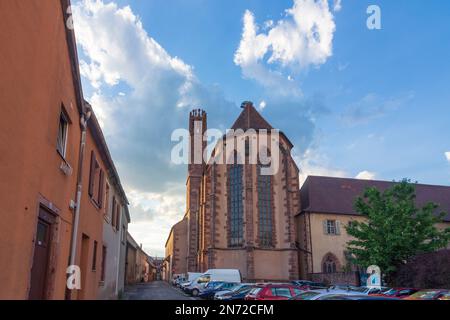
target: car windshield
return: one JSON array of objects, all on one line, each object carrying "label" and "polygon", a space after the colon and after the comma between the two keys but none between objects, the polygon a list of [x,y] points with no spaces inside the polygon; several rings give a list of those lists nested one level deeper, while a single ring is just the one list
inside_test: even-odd
[{"label": "car windshield", "polygon": [[393,296],[397,294],[396,293],[399,291],[395,289],[391,289],[387,291],[382,294],[389,296]]},{"label": "car windshield", "polygon": [[414,298],[428,299],[432,299],[438,292],[439,291],[420,291],[410,296]]},{"label": "car windshield", "polygon": [[304,292],[294,297],[295,300],[309,300],[316,296],[320,294],[319,292],[307,291],[308,292]]},{"label": "car windshield", "polygon": [[249,293],[249,295],[256,295],[263,289],[259,287],[255,288],[253,288]]},{"label": "car windshield", "polygon": [[350,286],[349,285],[348,290],[362,293],[365,293],[369,291],[369,288],[365,287],[360,287]]},{"label": "car windshield", "polygon": [[220,287],[224,284],[220,282],[211,282],[209,283],[204,287],[207,289],[215,289]]},{"label": "car windshield", "polygon": [[241,287],[236,290],[233,291],[234,294],[237,294],[250,291],[252,287],[248,285],[242,285]]}]

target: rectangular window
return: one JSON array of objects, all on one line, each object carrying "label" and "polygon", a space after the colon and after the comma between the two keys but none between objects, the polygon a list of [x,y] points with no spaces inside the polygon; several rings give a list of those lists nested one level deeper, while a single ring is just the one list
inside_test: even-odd
[{"label": "rectangular window", "polygon": [[94,241],[93,255],[92,266],[92,271],[96,271],[97,250],[97,241]]},{"label": "rectangular window", "polygon": [[336,234],[336,228],[335,221],[333,220],[327,220],[327,233],[332,235]]},{"label": "rectangular window", "polygon": [[125,243],[126,243],[126,228],[123,224],[122,229],[122,242]]},{"label": "rectangular window", "polygon": [[116,231],[119,231],[120,229],[120,219],[121,205],[119,204],[117,205],[116,216]]},{"label": "rectangular window", "polygon": [[64,158],[66,157],[66,151],[67,141],[68,129],[69,121],[67,116],[65,112],[61,111],[59,119],[59,126],[57,140],[57,150],[60,155]]},{"label": "rectangular window", "polygon": [[258,167],[258,178],[257,183],[258,193],[258,207],[259,211],[258,228],[259,242],[262,247],[273,247],[273,226],[272,193],[272,180],[271,176],[267,175],[262,175],[260,170],[264,167],[260,165]]},{"label": "rectangular window", "polygon": [[102,249],[102,263],[101,268],[102,266],[101,275],[101,281],[104,282],[105,280],[106,268],[106,264],[107,250],[106,246],[103,246]]},{"label": "rectangular window", "polygon": [[230,216],[229,218],[230,230],[229,247],[237,247],[242,246],[244,241],[243,236],[244,211],[243,204],[243,165],[230,165],[228,175],[229,185],[228,196]]},{"label": "rectangular window", "polygon": [[335,220],[325,220],[323,223],[323,225],[324,233],[328,235],[340,235],[340,222]]},{"label": "rectangular window", "polygon": [[96,158],[94,151],[92,151],[91,154],[90,172],[89,179],[89,195],[96,205],[100,208],[103,206],[103,202],[104,180],[104,173],[101,169],[99,164]]},{"label": "rectangular window", "polygon": [[116,218],[115,214],[116,210],[116,204],[117,206],[115,196],[113,196],[112,206],[111,211],[111,224],[114,229],[116,225]]},{"label": "rectangular window", "polygon": [[104,214],[107,220],[110,222],[109,216],[110,202],[109,204],[110,191],[110,187],[108,183],[106,183],[105,190]]}]

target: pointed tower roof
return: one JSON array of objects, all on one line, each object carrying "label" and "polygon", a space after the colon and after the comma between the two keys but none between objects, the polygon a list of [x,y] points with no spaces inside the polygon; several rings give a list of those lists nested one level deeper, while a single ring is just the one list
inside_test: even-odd
[{"label": "pointed tower roof", "polygon": [[260,114],[254,107],[252,102],[247,101],[243,102],[241,107],[244,109],[233,125],[231,129],[241,129],[245,131],[249,129],[256,129],[254,130],[265,129],[269,130],[274,129]]}]

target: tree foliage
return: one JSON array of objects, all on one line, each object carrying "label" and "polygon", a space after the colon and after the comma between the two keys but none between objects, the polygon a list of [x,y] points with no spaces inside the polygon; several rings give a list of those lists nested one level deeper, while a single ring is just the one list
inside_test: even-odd
[{"label": "tree foliage", "polygon": [[435,224],[443,221],[445,213],[437,214],[438,205],[430,202],[419,208],[416,207],[415,198],[415,185],[405,179],[383,192],[374,187],[366,189],[363,195],[356,199],[355,204],[356,211],[366,218],[365,222],[354,221],[346,227],[347,233],[355,239],[348,242],[347,247],[352,257],[352,263],[361,267],[367,267],[371,265],[378,265],[389,282],[399,266],[404,264],[415,255],[434,251],[447,246],[450,240],[450,228],[443,230],[438,230]]}]

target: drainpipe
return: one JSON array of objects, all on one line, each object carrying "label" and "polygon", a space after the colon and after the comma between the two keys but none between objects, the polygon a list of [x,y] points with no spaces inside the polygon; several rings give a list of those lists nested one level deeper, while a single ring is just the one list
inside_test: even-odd
[{"label": "drainpipe", "polygon": [[87,125],[90,118],[92,114],[91,106],[86,103],[87,109],[81,116],[80,122],[81,134],[78,169],[77,176],[77,184],[76,205],[75,212],[73,220],[73,229],[72,233],[71,246],[70,259],[69,266],[72,266],[76,264],[77,242],[77,238],[79,225],[80,215],[80,209],[82,190],[83,163],[86,143],[86,139]]}]

